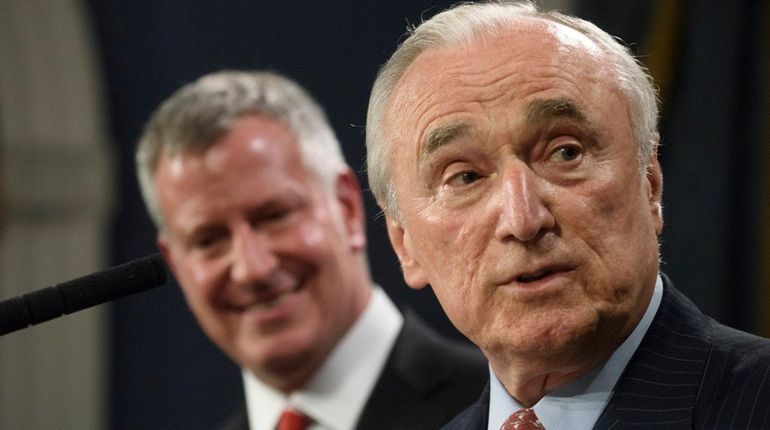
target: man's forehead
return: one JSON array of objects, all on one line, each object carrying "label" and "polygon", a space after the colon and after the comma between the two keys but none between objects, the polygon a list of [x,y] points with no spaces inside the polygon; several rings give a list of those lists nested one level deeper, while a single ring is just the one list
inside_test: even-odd
[{"label": "man's forehead", "polygon": [[552,21],[543,21],[546,25],[546,32],[551,35],[556,43],[563,49],[582,50],[582,55],[588,55],[596,57],[602,55],[602,50],[594,41],[585,34],[575,29],[564,24]]},{"label": "man's forehead", "polygon": [[[450,81],[471,88],[484,88],[511,74],[525,76],[547,72],[543,68],[575,62],[575,73],[588,73],[595,75],[594,67],[603,67],[598,57],[603,55],[601,49],[590,39],[580,32],[565,25],[539,18],[524,17],[488,30],[482,30],[469,42],[430,48],[421,53],[407,68],[395,86],[386,107],[387,115],[400,113],[428,102],[424,97],[434,98],[444,96],[454,97],[452,91],[439,94],[421,94],[420,89],[435,83],[437,79]],[[440,66],[441,72],[435,73]]]},{"label": "man's forehead", "polygon": [[[435,79],[435,71],[437,67],[451,71],[456,67],[476,67],[479,74],[506,65],[509,61],[519,59],[524,66],[538,60],[550,59],[560,63],[572,61],[585,63],[593,59],[596,65],[602,64],[601,57],[606,55],[600,47],[586,35],[577,30],[560,23],[533,17],[522,17],[510,22],[502,23],[495,27],[479,31],[468,41],[429,48],[419,54],[407,68],[395,86],[390,98],[390,106],[400,111],[400,106],[393,106],[394,98],[410,99],[410,95],[414,90]],[[470,79],[483,79],[483,76],[469,76]]]},{"label": "man's forehead", "polygon": [[240,116],[235,119],[229,128],[225,130],[215,139],[206,144],[192,146],[174,151],[164,151],[161,156],[161,160],[166,160],[169,165],[181,165],[193,163],[204,163],[205,167],[217,169],[229,162],[252,162],[258,158],[263,164],[277,163],[298,156],[299,152],[298,140],[294,132],[282,121],[269,116],[250,114]]},{"label": "man's forehead", "polygon": [[[598,70],[606,67],[600,57],[606,55],[592,40],[578,31],[565,25],[539,18],[526,17],[503,25],[495,30],[482,31],[469,43],[445,46],[426,50],[408,68],[394,89],[386,109],[386,125],[397,140],[404,138],[403,133],[416,134],[417,145],[408,149],[400,145],[392,145],[390,150],[415,151],[418,159],[460,136],[474,133],[473,127],[458,117],[457,102],[500,100],[491,103],[499,103],[511,97],[522,98],[533,88],[544,83],[531,84],[537,79],[545,78],[558,81],[560,74],[568,82],[597,83]],[[586,122],[587,118],[581,106],[579,94],[568,91],[567,96],[557,93],[529,100],[521,112],[527,122],[542,123],[555,118],[570,118],[575,121]],[[405,122],[394,118],[412,118]],[[437,74],[436,67],[442,67]],[[435,119],[448,116],[439,121]]]}]

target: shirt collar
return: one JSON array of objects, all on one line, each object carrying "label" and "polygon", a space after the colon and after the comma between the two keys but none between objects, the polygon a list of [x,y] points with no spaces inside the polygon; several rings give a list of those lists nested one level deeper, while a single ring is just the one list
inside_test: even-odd
[{"label": "shirt collar", "polygon": [[360,318],[343,337],[319,370],[304,388],[290,394],[288,398],[278,391],[260,381],[250,372],[244,370],[243,375],[249,421],[251,430],[273,430],[285,406],[290,405],[311,417],[313,421],[310,429],[339,430],[349,430],[354,428],[386,362],[393,345],[403,324],[403,317],[381,288],[377,287]]},{"label": "shirt collar", "polygon": [[[573,429],[591,429],[608,403],[613,389],[631,358],[640,344],[660,306],[663,290],[662,278],[658,275],[650,303],[638,325],[631,334],[611,356],[605,363],[577,379],[548,393],[533,408],[544,427],[550,430]],[[488,430],[498,430],[511,413],[523,407],[509,395],[490,367],[490,405]]]}]

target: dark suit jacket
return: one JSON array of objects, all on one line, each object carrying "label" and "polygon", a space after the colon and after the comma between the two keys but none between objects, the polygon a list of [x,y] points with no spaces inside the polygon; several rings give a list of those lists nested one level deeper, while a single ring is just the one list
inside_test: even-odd
[{"label": "dark suit jacket", "polygon": [[[607,406],[593,429],[741,429],[770,429],[770,340],[735,330],[720,324],[700,312],[696,306],[675,289],[664,275],[664,292],[660,308],[642,342],[618,382]],[[461,430],[486,430],[488,424],[489,390],[488,385],[480,400],[443,428]]]},{"label": "dark suit jacket", "polygon": [[[411,313],[406,313],[404,326],[398,336],[387,362],[367,402],[357,425],[358,430],[427,430],[438,429],[475,401],[488,380],[488,365],[482,354],[475,348],[440,336]],[[246,411],[244,407],[227,421],[221,430],[248,430]]]}]

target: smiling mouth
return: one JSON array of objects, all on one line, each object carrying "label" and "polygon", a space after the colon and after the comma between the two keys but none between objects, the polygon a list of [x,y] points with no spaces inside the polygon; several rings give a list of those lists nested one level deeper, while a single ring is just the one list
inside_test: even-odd
[{"label": "smiling mouth", "polygon": [[227,306],[231,311],[242,312],[260,312],[270,310],[278,307],[284,303],[297,293],[304,289],[305,283],[303,282],[298,282],[296,286],[281,292],[272,292],[261,295],[254,300],[243,304],[234,304]]},{"label": "smiling mouth", "polygon": [[288,299],[298,291],[298,289],[294,289],[278,295],[270,299],[265,300],[261,300],[245,308],[244,311],[247,312],[260,311],[269,310],[277,307],[288,300]]}]

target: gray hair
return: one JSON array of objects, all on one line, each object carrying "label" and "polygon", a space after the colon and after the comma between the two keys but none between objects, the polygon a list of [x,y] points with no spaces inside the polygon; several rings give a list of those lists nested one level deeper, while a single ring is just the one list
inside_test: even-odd
[{"label": "gray hair", "polygon": [[205,151],[230,129],[234,120],[244,115],[255,114],[273,117],[287,124],[297,137],[303,162],[306,168],[317,176],[325,190],[332,190],[337,174],[347,168],[339,143],[322,109],[305,90],[292,80],[271,72],[253,72],[221,71],[203,77],[179,89],[158,108],[150,119],[138,144],[136,155],[137,173],[142,194],[149,213],[159,230],[166,228],[159,209],[154,187],[155,173],[162,155],[172,156],[185,152]]},{"label": "gray hair", "polygon": [[560,24],[576,30],[590,39],[606,54],[611,62],[609,66],[618,87],[628,99],[634,136],[639,146],[640,167],[644,170],[654,150],[654,144],[657,140],[658,116],[657,96],[652,79],[626,46],[617,39],[585,20],[552,11],[544,12],[528,1],[496,1],[484,3],[462,3],[442,12],[409,31],[409,35],[400,45],[378,74],[371,93],[368,109],[366,131],[367,165],[369,184],[380,206],[396,220],[400,220],[393,181],[390,170],[390,143],[383,133],[383,117],[386,106],[397,84],[408,68],[420,54],[427,50],[470,43],[482,33],[489,33],[516,22],[519,18],[526,17],[536,18]]}]

